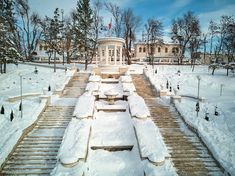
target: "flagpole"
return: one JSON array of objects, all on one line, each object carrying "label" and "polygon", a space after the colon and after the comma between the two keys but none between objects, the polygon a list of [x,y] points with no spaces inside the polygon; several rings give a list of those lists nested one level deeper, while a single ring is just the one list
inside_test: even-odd
[{"label": "flagpole", "polygon": [[111,33],[112,23],[112,17],[108,26],[109,32],[109,37],[111,37]]}]

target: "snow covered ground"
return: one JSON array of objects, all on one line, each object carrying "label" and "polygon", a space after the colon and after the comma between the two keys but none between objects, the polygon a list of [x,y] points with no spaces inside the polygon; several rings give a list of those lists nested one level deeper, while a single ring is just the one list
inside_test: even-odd
[{"label": "snow covered ground", "polygon": [[[154,71],[151,66],[148,69],[147,74],[157,89],[166,89],[166,80],[172,88],[172,94],[177,89],[177,85],[179,85],[178,95],[197,97],[197,84],[198,86],[197,76],[201,76],[200,87],[200,97],[206,97],[206,102],[200,102],[200,111],[197,118],[195,110],[196,99],[183,97],[181,101],[175,103],[176,107],[188,123],[197,129],[202,138],[218,160],[232,175],[235,175],[235,81],[235,76],[231,74],[227,77],[226,70],[216,70],[213,77],[205,66],[196,66],[194,73],[189,66],[155,66]],[[53,92],[57,88],[62,88],[67,80],[70,75],[71,77],[71,72],[57,69],[56,73],[50,68],[37,67],[39,74],[34,74],[34,66],[19,65],[17,68],[15,65],[9,65],[7,74],[0,75],[0,105],[4,105],[5,109],[5,115],[0,115],[0,134],[5,134],[0,136],[0,164],[3,162],[21,135],[23,130],[33,123],[36,119],[41,110],[45,107],[46,101],[40,101],[38,96],[23,99],[23,119],[20,118],[19,104],[19,100],[12,102],[7,101],[9,96],[20,96],[20,80],[19,73],[23,74],[23,94],[34,93],[42,94],[44,87],[47,91],[49,84]],[[72,169],[63,167],[61,164],[54,170],[54,174],[58,175],[66,173],[69,175],[78,175],[84,171],[88,175],[104,175],[102,169],[106,169],[106,175],[110,175],[110,173],[117,172],[123,175],[122,173],[130,173],[130,175],[139,175],[135,171],[129,169],[138,167],[140,171],[144,171],[148,176],[157,174],[162,175],[176,175],[174,168],[172,167],[172,163],[167,160],[163,166],[155,166],[145,160],[141,162],[139,156],[136,155],[138,152],[136,141],[132,141],[134,146],[132,151],[120,151],[112,153],[102,150],[90,150],[87,163],[81,162]],[[119,83],[118,85],[110,84],[101,84],[100,89],[103,96],[104,92],[111,89],[119,92],[120,96],[123,94],[122,85]],[[141,73],[145,65],[131,65],[129,68],[129,73]],[[15,119],[10,123],[10,112],[13,109]],[[209,113],[209,122],[204,119],[206,113]],[[169,97],[165,97],[161,99],[169,103]],[[216,105],[219,116],[214,115]],[[222,83],[222,95],[219,94]],[[114,170],[107,170],[112,167]],[[154,73],[157,68],[157,74]],[[113,163],[109,162],[111,158]],[[177,73],[180,69],[180,74]],[[96,121],[101,123],[103,121]]]},{"label": "snow covered ground", "polygon": [[[40,94],[43,94],[43,89],[46,89],[47,94],[52,94],[47,91],[50,84],[51,90],[52,92],[56,89],[62,89],[66,81],[68,80],[72,73],[71,71],[58,70],[54,74],[53,69],[49,68],[37,67],[38,74],[34,74],[35,66],[22,65],[20,64],[17,66],[13,64],[9,64],[7,67],[7,74],[0,74],[0,106],[4,106],[5,111],[5,115],[0,114],[0,142],[0,164],[2,164],[7,156],[10,152],[22,134],[23,130],[32,124],[37,118],[37,117],[46,104],[46,101],[41,101],[39,97]],[[21,119],[21,113],[19,110],[20,99],[10,102],[8,100],[9,97],[20,97],[20,72],[22,75],[22,90],[23,94],[33,94],[35,93],[39,95],[33,97],[23,98],[23,116]],[[12,122],[10,120],[10,115],[11,109],[14,114],[14,118]]]},{"label": "snow covered ground", "polygon": [[[226,69],[216,70],[214,76],[211,75],[211,71],[208,71],[208,66],[196,66],[194,72],[190,71],[192,70],[190,66],[155,66],[153,71],[152,66],[148,66],[146,73],[152,82],[158,90],[166,90],[167,79],[169,84],[168,93],[171,85],[172,91],[170,94],[176,93],[183,96],[197,97],[198,89],[198,76],[200,76],[200,88],[199,97],[203,97],[207,100],[204,102],[200,102],[200,110],[198,116],[196,114],[196,105],[197,99],[183,97],[181,102],[176,101],[175,106],[189,124],[198,130],[199,134],[215,156],[225,168],[228,171],[233,175],[235,175],[235,75],[230,73],[230,75],[226,77]],[[206,113],[208,113],[209,121],[205,120]],[[217,106],[218,116],[215,115],[215,109]],[[157,74],[154,73],[157,68]],[[177,85],[179,86],[179,90],[177,89]],[[162,99],[166,100],[170,97]],[[221,85],[222,87],[222,94],[221,91]]]}]

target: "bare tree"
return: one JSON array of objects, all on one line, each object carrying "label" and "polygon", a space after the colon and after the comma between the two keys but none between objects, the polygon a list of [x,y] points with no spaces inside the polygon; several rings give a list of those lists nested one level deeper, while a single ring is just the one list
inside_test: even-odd
[{"label": "bare tree", "polygon": [[235,59],[234,60],[235,54],[235,20],[233,19],[228,25],[226,31],[225,38],[223,43],[225,52],[227,56],[228,60],[228,62],[233,62]]},{"label": "bare tree", "polygon": [[64,34],[64,50],[66,54],[67,62],[68,63],[72,62],[71,61],[71,59],[76,52],[77,50],[77,48],[75,44],[74,39],[75,36],[73,32],[73,26],[71,22],[71,19],[69,18],[68,17],[65,21],[65,25],[64,29],[65,27]]},{"label": "bare tree", "polygon": [[[222,55],[227,55],[230,61],[233,57],[234,52],[232,51],[234,40],[234,27],[233,29],[234,21],[235,21],[232,16],[221,16],[220,21],[217,23],[211,21],[209,28],[211,33],[213,34],[212,37],[217,39],[216,40],[214,51],[216,62],[218,62],[218,60],[221,56]],[[211,44],[212,46],[212,42],[211,40]],[[230,45],[231,44],[233,45]]]},{"label": "bare tree", "polygon": [[184,57],[185,52],[192,37],[197,36],[200,34],[200,30],[199,21],[198,17],[197,17],[190,11],[187,12],[187,13],[183,15],[183,17],[173,20],[172,25],[172,31],[171,33],[173,41],[179,43],[181,51],[178,63],[181,64]]},{"label": "bare tree", "polygon": [[155,49],[157,45],[161,45],[163,42],[162,37],[163,33],[163,29],[162,22],[154,18],[149,18],[147,22],[147,24],[145,24],[145,27],[147,35],[146,45],[147,47],[147,56],[149,59],[149,63],[153,65],[154,59],[154,57]]},{"label": "bare tree", "polygon": [[93,18],[94,20],[92,26],[93,31],[92,34],[93,32],[93,37],[94,39],[92,43],[94,44],[92,44],[91,57],[90,62],[91,64],[92,60],[96,54],[97,48],[97,43],[99,36],[99,32],[101,27],[102,21],[102,19],[100,15],[100,10],[102,9],[102,5],[103,5],[100,0],[95,0],[93,4]]},{"label": "bare tree", "polygon": [[131,49],[133,42],[135,39],[135,34],[137,29],[140,25],[140,17],[134,15],[133,10],[129,8],[129,9],[124,10],[123,15],[123,28],[125,43],[125,54],[127,58],[127,62],[129,66],[131,63]]},{"label": "bare tree", "polygon": [[22,43],[24,55],[26,59],[31,60],[33,51],[35,51],[37,43],[41,37],[42,33],[39,22],[40,22],[40,18],[38,14],[36,13],[32,13],[32,15],[30,15],[30,8],[27,0],[16,0],[16,10],[21,19],[22,24],[21,33]]},{"label": "bare tree", "polygon": [[114,28],[113,26],[116,36],[117,37],[121,37],[122,27],[122,11],[120,7],[113,3],[109,2],[108,2],[104,4],[106,5],[105,6],[107,10],[111,13],[114,19],[115,23]]},{"label": "bare tree", "polygon": [[214,38],[216,33],[217,33],[218,28],[217,24],[213,21],[211,19],[209,26],[209,28],[208,29],[211,37],[210,40],[210,56],[212,54],[213,44],[213,38]]},{"label": "bare tree", "polygon": [[194,71],[196,59],[200,58],[199,57],[199,55],[197,51],[198,51],[200,45],[203,43],[201,39],[200,40],[200,36],[194,36],[190,39],[189,44],[189,48],[191,59],[192,72],[193,71]]}]

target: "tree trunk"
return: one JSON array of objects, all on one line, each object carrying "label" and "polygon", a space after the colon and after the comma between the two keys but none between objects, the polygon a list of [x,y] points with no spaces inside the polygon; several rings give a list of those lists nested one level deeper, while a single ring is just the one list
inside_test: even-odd
[{"label": "tree trunk", "polygon": [[54,72],[56,72],[56,49],[54,52]]},{"label": "tree trunk", "polygon": [[6,60],[4,63],[3,73],[6,73]]},{"label": "tree trunk", "polygon": [[70,64],[70,56],[68,51],[66,52],[67,58],[67,63]]},{"label": "tree trunk", "polygon": [[229,69],[229,68],[227,68],[227,75],[228,77]]},{"label": "tree trunk", "polygon": [[212,68],[212,75],[214,75],[215,68]]},{"label": "tree trunk", "polygon": [[85,70],[87,70],[88,64],[88,60],[86,58],[85,60]]},{"label": "tree trunk", "polygon": [[195,59],[193,59],[192,72],[194,72],[195,64]]}]

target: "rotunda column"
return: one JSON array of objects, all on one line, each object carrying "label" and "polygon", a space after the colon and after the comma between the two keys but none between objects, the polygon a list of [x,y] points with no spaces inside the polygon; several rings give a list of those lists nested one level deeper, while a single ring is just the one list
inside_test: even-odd
[{"label": "rotunda column", "polygon": [[99,48],[100,61],[100,63],[102,63],[103,57],[103,51],[102,53],[103,50],[101,45]]},{"label": "rotunda column", "polygon": [[116,66],[117,56],[117,48],[115,44],[114,46],[114,63]]},{"label": "rotunda column", "polygon": [[108,45],[106,45],[105,48],[105,53],[106,65],[108,64],[109,51],[108,50]]},{"label": "rotunda column", "polygon": [[122,46],[120,46],[120,65],[122,65]]}]

